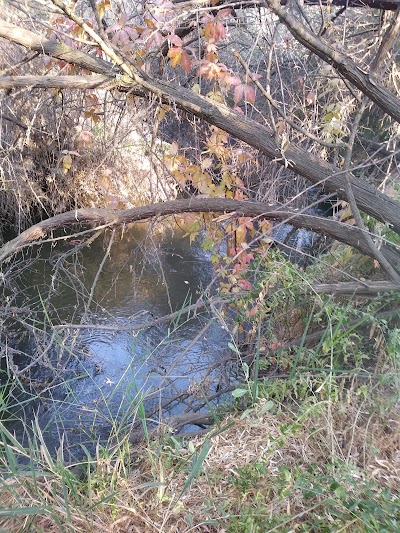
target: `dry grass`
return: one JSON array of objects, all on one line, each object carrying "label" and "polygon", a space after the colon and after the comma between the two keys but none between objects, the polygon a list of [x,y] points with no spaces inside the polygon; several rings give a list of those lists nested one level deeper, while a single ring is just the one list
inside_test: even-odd
[{"label": "dry grass", "polygon": [[[179,499],[189,472],[180,466],[178,458],[168,466],[167,456],[175,453],[165,444],[158,447],[158,457],[153,461],[145,461],[131,478],[120,485],[115,505],[119,508],[118,519],[110,524],[110,532],[137,531],[179,532],[186,531],[221,531],[229,524],[230,518],[223,519],[224,514],[239,515],[244,501],[251,502],[261,493],[271,517],[283,513],[289,518],[307,512],[307,504],[299,491],[293,491],[284,499],[270,483],[281,467],[306,469],[312,465],[324,465],[339,459],[349,463],[356,463],[359,468],[356,475],[376,481],[379,486],[385,486],[400,493],[400,417],[393,413],[384,421],[378,416],[363,414],[361,403],[349,404],[344,412],[343,406],[330,406],[323,404],[317,408],[297,426],[298,417],[293,413],[275,415],[263,411],[263,402],[259,402],[256,410],[245,418],[229,417],[225,422],[234,421],[233,426],[211,439],[211,447],[203,465],[203,472]],[[232,481],[239,469],[261,463],[265,464],[267,475],[261,475],[244,495]],[[166,488],[138,490],[137,484],[146,480],[165,482]],[[282,426],[289,428],[295,423],[298,428],[289,431],[287,436],[282,436]],[[221,525],[215,526],[202,523],[216,518]],[[205,438],[193,441],[197,449],[201,449]],[[184,448],[181,452],[183,459],[191,454]],[[147,455],[147,450],[143,449],[142,457]]]},{"label": "dry grass", "polygon": [[[125,476],[110,463],[99,460],[89,482],[75,479],[73,491],[66,489],[69,495],[67,507],[64,497],[65,476],[53,471],[34,480],[31,476],[11,477],[4,482],[0,505],[4,509],[49,506],[49,510],[40,516],[18,516],[0,521],[3,530],[15,533],[40,531],[49,532],[109,532],[114,533],[137,532],[229,532],[230,523],[246,508],[251,508],[261,501],[267,517],[283,517],[293,531],[323,503],[325,495],[318,496],[310,503],[288,478],[286,488],[279,485],[283,470],[305,472],[311,467],[324,474],[337,460],[349,467],[349,494],[360,483],[366,481],[378,488],[387,486],[394,493],[400,493],[400,418],[394,406],[383,416],[371,410],[372,403],[354,396],[346,401],[302,404],[301,410],[285,408],[275,414],[270,413],[270,403],[262,399],[246,416],[230,415],[221,423],[226,429],[210,438],[210,448],[198,473],[186,489],[185,484],[193,469],[195,453],[200,454],[208,437],[198,437],[181,445],[167,433],[149,445],[132,450],[130,475]],[[110,492],[115,494],[106,503],[101,502]],[[323,506],[317,513],[324,515]],[[110,478],[117,479],[114,486]],[[354,523],[353,531],[359,530]]]}]

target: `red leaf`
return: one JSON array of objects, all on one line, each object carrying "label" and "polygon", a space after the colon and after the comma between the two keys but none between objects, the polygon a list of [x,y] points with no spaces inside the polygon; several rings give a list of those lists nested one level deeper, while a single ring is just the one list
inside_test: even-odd
[{"label": "red leaf", "polygon": [[227,85],[233,85],[235,86],[241,84],[241,79],[237,76],[232,76],[228,75],[224,80]]},{"label": "red leaf", "polygon": [[189,73],[191,69],[191,65],[192,63],[190,58],[187,52],[183,51],[182,50],[181,61],[181,66],[186,73]]},{"label": "red leaf", "polygon": [[250,103],[250,104],[254,104],[255,102],[255,90],[249,85],[245,85],[244,88],[244,94],[246,101]]},{"label": "red leaf", "polygon": [[242,84],[238,85],[236,85],[234,91],[234,102],[236,106],[241,99],[242,99],[244,92],[244,88]]},{"label": "red leaf", "polygon": [[167,40],[176,46],[181,47],[183,43],[181,38],[179,36],[175,35],[169,35],[165,38],[167,38]]}]

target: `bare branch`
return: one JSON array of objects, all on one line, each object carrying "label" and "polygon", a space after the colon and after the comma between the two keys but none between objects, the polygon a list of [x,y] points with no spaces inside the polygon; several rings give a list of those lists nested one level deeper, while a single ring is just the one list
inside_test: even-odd
[{"label": "bare branch", "polygon": [[347,80],[354,84],[361,92],[367,96],[396,121],[400,123],[400,99],[387,89],[380,84],[376,79],[356,65],[352,59],[315,35],[296,19],[286,10],[281,7],[278,0],[265,0],[264,5],[272,10],[287,27],[296,39],[308,49],[317,55],[327,63],[333,65],[336,70]]},{"label": "bare branch", "polygon": [[28,75],[24,76],[0,76],[0,89],[25,88],[39,88],[80,89],[84,89],[107,88],[108,85],[113,78],[102,75],[74,76],[39,76]]},{"label": "bare branch", "polygon": [[107,62],[100,58],[96,58],[72,48],[62,43],[48,40],[41,36],[24,28],[18,27],[0,18],[0,36],[15,43],[20,44],[35,51],[79,66],[93,72],[108,75],[113,75],[113,64]]},{"label": "bare branch", "polygon": [[[43,239],[51,231],[63,227],[69,224],[84,224],[93,223],[97,225],[109,224],[110,227],[148,219],[154,217],[170,215],[186,212],[227,212],[234,213],[238,216],[255,216],[280,221],[289,221],[294,226],[308,229],[331,236],[335,239],[354,247],[366,254],[371,256],[371,250],[366,244],[361,231],[354,227],[321,217],[300,213],[294,209],[283,209],[275,205],[271,206],[260,202],[242,201],[219,198],[194,198],[196,199],[170,201],[126,210],[92,209],[79,209],[56,215],[33,226],[14,239],[5,244],[0,250],[0,263],[25,247]],[[400,257],[394,248],[385,246],[380,251],[392,264],[394,268],[400,269]]]},{"label": "bare branch", "polygon": [[[165,82],[142,77],[141,73],[136,72],[131,76],[121,76],[115,80],[115,87],[138,96],[154,95],[167,103],[173,103],[178,107],[218,127],[274,159],[280,154],[280,148],[277,144],[273,130],[254,121],[240,115],[226,106],[197,94],[193,91]],[[94,58],[63,45],[46,40],[33,33],[0,20],[0,35],[13,41],[42,52],[100,73],[111,75],[113,70],[110,64],[102,60]],[[306,150],[291,142],[285,153],[286,159],[290,161],[292,169],[315,184],[337,194],[339,198],[347,200],[343,171],[333,165],[313,156]],[[400,204],[372,187],[351,175],[352,187],[357,204],[361,210],[383,222],[391,224],[394,230],[400,234]],[[396,98],[396,114],[400,119],[400,101]],[[311,35],[300,24],[300,33],[306,32],[306,36]],[[343,58],[339,52],[333,51],[334,57]],[[363,73],[363,79],[369,77]],[[322,46],[322,41],[315,38]],[[323,45],[332,52],[330,47]],[[285,161],[278,162],[283,165]],[[387,93],[386,89],[380,88]]]}]

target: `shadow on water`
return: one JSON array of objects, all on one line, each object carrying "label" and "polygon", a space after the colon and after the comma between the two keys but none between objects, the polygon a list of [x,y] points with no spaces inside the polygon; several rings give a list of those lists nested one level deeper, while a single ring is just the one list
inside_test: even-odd
[{"label": "shadow on water", "polygon": [[[151,237],[145,225],[138,225],[121,233],[108,232],[77,252],[73,248],[82,244],[76,239],[43,245],[41,252],[33,249],[31,258],[19,258],[9,277],[8,295],[19,305],[29,306],[32,312],[12,327],[19,340],[16,345],[26,356],[13,355],[12,363],[22,368],[34,358],[41,357],[41,363],[30,368],[29,379],[40,399],[18,398],[25,401],[22,414],[26,421],[26,426],[17,421],[8,425],[21,438],[29,433],[29,427],[35,415],[46,443],[53,452],[63,441],[63,448],[75,457],[80,455],[81,444],[91,448],[98,441],[106,441],[117,427],[128,427],[140,412],[150,423],[162,414],[176,414],[204,402],[204,395],[214,392],[216,385],[221,386],[221,374],[210,370],[227,355],[228,336],[219,322],[204,312],[188,319],[182,317],[179,322],[167,322],[136,332],[126,331],[130,327],[154,320],[194,302],[213,277],[212,265],[200,246],[191,244],[179,232],[166,230]],[[54,325],[71,325],[54,333]],[[96,329],[96,325],[110,327],[110,330]],[[88,327],[76,327],[82,323]]]}]

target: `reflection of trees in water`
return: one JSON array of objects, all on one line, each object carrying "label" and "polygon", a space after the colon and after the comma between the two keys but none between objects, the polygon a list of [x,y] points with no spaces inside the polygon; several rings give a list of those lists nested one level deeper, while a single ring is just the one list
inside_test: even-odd
[{"label": "reflection of trees in water", "polygon": [[[41,402],[27,403],[25,415],[29,418],[33,404],[54,444],[65,428],[72,443],[79,441],[102,423],[109,431],[113,416],[120,419],[123,404],[133,419],[141,393],[152,417],[161,409],[171,413],[202,409],[206,404],[204,395],[217,396],[228,386],[231,372],[220,368],[231,361],[222,361],[227,343],[218,322],[210,320],[209,308],[200,308],[189,321],[184,313],[178,323],[176,314],[163,321],[161,316],[190,303],[194,304],[198,287],[210,281],[212,270],[202,251],[189,243],[181,234],[170,231],[153,236],[142,226],[128,229],[119,235],[107,231],[92,242],[90,247],[84,246],[86,235],[70,240],[44,244],[29,257],[16,257],[8,268],[7,282],[4,289],[12,305],[27,312],[17,315],[13,323],[8,318],[1,326],[10,339],[10,330],[15,332],[15,345],[1,345],[2,354],[19,377]],[[128,328],[143,323],[154,325],[133,336]],[[101,324],[90,329],[90,323]],[[96,344],[104,348],[96,351]]]}]

